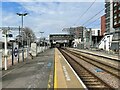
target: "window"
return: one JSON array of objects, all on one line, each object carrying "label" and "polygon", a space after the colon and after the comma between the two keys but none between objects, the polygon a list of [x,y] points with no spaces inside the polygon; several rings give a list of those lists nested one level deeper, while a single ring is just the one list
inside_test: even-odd
[{"label": "window", "polygon": [[117,3],[114,3],[114,7],[117,6]]},{"label": "window", "polygon": [[120,23],[120,20],[117,22]]},{"label": "window", "polygon": [[115,25],[118,23],[115,21],[114,24]]},{"label": "window", "polygon": [[118,17],[115,15],[114,18],[115,19]]},{"label": "window", "polygon": [[120,10],[120,7],[117,9]]},{"label": "window", "polygon": [[114,10],[114,14],[116,11],[118,10]]}]

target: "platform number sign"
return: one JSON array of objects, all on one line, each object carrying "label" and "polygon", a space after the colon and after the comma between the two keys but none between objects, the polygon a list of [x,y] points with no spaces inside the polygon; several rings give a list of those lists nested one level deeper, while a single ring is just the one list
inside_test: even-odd
[{"label": "platform number sign", "polygon": [[16,58],[18,54],[18,50],[16,46],[14,49],[14,55]]}]

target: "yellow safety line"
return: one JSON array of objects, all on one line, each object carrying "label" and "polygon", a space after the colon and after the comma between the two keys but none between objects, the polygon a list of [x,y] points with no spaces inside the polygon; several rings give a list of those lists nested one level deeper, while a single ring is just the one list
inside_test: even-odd
[{"label": "yellow safety line", "polygon": [[56,55],[57,55],[56,51],[57,49],[55,47],[55,62],[54,75],[54,90],[57,88],[57,74],[56,67],[57,69],[56,62],[56,58],[57,60]]},{"label": "yellow safety line", "polygon": [[49,77],[47,90],[49,90],[49,88],[51,88],[50,82],[51,82],[50,74],[51,76],[51,70],[50,73]]}]

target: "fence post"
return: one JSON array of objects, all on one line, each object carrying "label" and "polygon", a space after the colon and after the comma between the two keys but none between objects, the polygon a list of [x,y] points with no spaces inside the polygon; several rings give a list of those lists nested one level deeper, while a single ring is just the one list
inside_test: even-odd
[{"label": "fence post", "polygon": [[2,70],[2,51],[0,51],[0,70]]}]

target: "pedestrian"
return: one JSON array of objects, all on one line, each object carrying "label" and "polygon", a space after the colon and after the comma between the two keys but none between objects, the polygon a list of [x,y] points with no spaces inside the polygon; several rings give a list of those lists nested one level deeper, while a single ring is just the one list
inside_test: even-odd
[{"label": "pedestrian", "polygon": [[33,59],[33,56],[30,49],[29,54],[32,59]]}]

